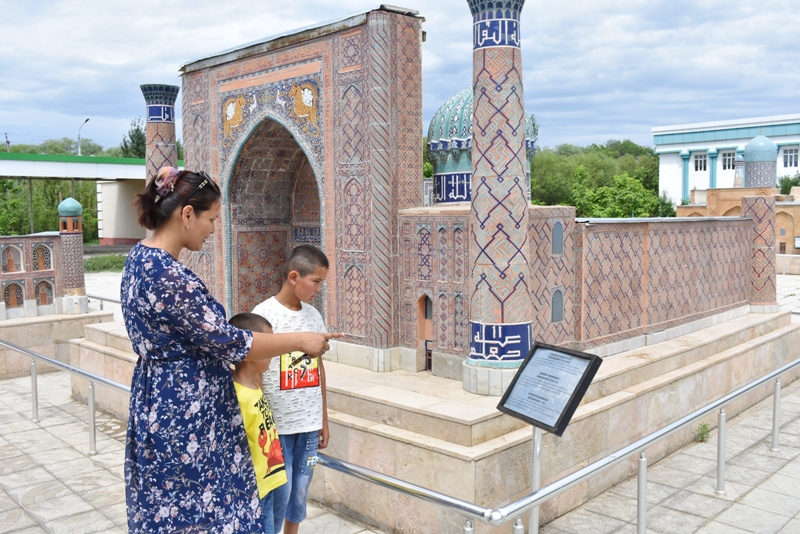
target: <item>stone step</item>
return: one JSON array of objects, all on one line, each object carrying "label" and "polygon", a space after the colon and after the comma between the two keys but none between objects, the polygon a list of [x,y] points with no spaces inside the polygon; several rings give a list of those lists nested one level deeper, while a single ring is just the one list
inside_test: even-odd
[{"label": "stone step", "polygon": [[327,399],[329,409],[400,429],[436,438],[465,447],[470,447],[526,426],[523,422],[500,413],[495,409],[500,398],[473,395],[464,391],[461,382],[435,376],[403,371],[393,371],[389,373],[379,373],[326,361]]},{"label": "stone step", "polygon": [[[464,447],[471,447],[502,436],[526,426],[523,422],[496,411],[499,398],[472,395],[464,391],[460,382],[434,376],[398,371],[379,373],[326,361],[329,409],[432,438],[436,438]],[[790,313],[767,314],[749,314],[675,339],[606,358],[582,402],[584,406],[598,400],[601,406],[628,397],[627,390],[677,371],[680,376],[694,364],[735,347],[747,347],[749,343],[760,343],[771,339],[770,334],[779,332],[790,323]]]},{"label": "stone step", "polygon": [[87,325],[84,330],[84,336],[86,340],[97,344],[125,352],[133,353],[132,346],[123,322],[116,322],[103,323],[91,325]]},{"label": "stone step", "polygon": [[791,322],[791,314],[787,312],[768,314],[748,314],[666,341],[606,357],[585,396],[583,402],[587,403],[608,396],[632,386],[660,376],[754,339],[787,325]]},{"label": "stone step", "polygon": [[[70,364],[84,370],[106,378],[124,385],[130,386],[134,367],[138,357],[132,351],[117,348],[92,341],[86,338],[70,339]],[[98,384],[96,389],[97,405],[101,410],[112,414],[123,420],[128,420],[129,395],[125,393]],[[73,396],[86,403],[88,380],[73,374],[71,378]],[[113,336],[108,336],[105,341],[114,341]]]}]

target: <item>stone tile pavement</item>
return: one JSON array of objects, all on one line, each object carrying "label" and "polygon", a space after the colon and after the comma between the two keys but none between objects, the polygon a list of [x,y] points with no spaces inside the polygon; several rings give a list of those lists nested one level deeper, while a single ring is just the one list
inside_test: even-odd
[{"label": "stone tile pavement", "polygon": [[[31,383],[28,377],[0,381],[0,533],[127,533],[123,474],[125,423],[105,414],[97,412],[96,455],[89,456],[88,409],[85,405],[72,400],[69,377],[66,372],[40,374],[38,381],[39,397],[39,423],[31,422]],[[381,534],[350,519],[341,517],[319,506],[310,506],[308,519],[301,524],[300,534]]]}]

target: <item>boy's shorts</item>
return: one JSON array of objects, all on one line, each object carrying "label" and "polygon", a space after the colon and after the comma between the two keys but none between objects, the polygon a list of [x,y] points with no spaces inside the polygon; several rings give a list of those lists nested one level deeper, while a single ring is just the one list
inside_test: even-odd
[{"label": "boy's shorts", "polygon": [[319,431],[313,431],[304,433],[284,435],[279,435],[282,450],[285,463],[288,482],[273,490],[274,496],[274,519],[276,524],[282,523],[284,518],[293,523],[299,523],[307,517],[306,504],[308,492],[317,458]]}]

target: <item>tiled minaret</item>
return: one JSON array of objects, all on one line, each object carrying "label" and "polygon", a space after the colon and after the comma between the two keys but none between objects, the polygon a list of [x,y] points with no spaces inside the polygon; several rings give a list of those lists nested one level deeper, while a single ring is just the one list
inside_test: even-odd
[{"label": "tiled minaret", "polygon": [[146,102],[147,110],[146,135],[146,180],[151,180],[162,166],[169,165],[178,168],[178,159],[175,130],[175,102],[180,88],[178,86],[157,84],[145,84],[140,86]]},{"label": "tiled minaret", "polygon": [[464,389],[477,393],[487,392],[498,396],[532,344],[532,307],[530,293],[530,268],[528,264],[528,199],[525,186],[526,174],[525,119],[524,110],[519,22],[524,0],[497,1],[467,0],[473,16],[473,113],[472,184],[470,258],[471,265],[470,336],[470,351],[464,366]]}]

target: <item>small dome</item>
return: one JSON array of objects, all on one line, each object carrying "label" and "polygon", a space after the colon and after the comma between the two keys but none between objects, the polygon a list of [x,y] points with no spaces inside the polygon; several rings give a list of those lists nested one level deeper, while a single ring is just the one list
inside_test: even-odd
[{"label": "small dome", "polygon": [[[428,131],[428,142],[429,150],[433,152],[451,149],[472,149],[473,91],[470,87],[461,91],[449,99],[437,110],[432,119]],[[533,115],[525,115],[526,128],[525,133],[526,149],[533,150],[534,126]]]},{"label": "small dome", "polygon": [[434,151],[458,148],[467,148],[471,146],[472,128],[473,93],[471,87],[461,91],[449,99],[437,110],[432,119],[428,131],[429,150]]},{"label": "small dome", "polygon": [[768,138],[760,134],[759,135],[746,144],[744,151],[744,162],[775,162],[777,155],[777,146]]},{"label": "small dome", "polygon": [[82,208],[81,204],[72,197],[68,197],[61,202],[58,206],[58,212],[59,216],[80,216],[82,213]]}]

